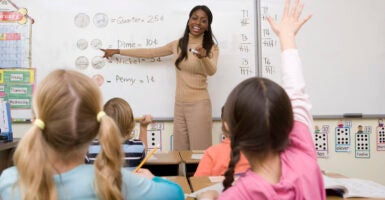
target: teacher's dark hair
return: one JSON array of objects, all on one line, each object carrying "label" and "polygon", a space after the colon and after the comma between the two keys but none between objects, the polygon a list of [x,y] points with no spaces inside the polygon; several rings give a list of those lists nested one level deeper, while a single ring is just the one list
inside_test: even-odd
[{"label": "teacher's dark hair", "polygon": [[208,29],[204,33],[202,44],[202,47],[207,50],[207,55],[209,55],[213,45],[215,44],[214,39],[215,41],[215,38],[212,32],[211,25],[213,18],[213,16],[210,10],[207,6],[203,5],[198,5],[193,8],[190,12],[188,22],[187,20],[185,31],[183,37],[180,38],[178,44],[178,51],[180,48],[181,52],[178,58],[176,59],[175,64],[175,65],[179,71],[180,69],[179,65],[182,60],[187,59],[188,55],[187,54],[187,49],[189,38],[190,29],[189,28],[188,23],[193,13],[198,10],[201,10],[205,12],[208,18],[209,26],[208,24]]}]

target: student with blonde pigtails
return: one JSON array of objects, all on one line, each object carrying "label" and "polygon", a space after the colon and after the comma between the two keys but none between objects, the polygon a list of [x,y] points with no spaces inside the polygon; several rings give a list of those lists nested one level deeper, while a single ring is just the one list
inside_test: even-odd
[{"label": "student with blonde pigtails", "polygon": [[[33,108],[36,119],[30,129],[22,138],[18,145],[14,155],[14,166],[4,170],[0,177],[0,199],[5,200],[66,200],[89,199],[117,200],[130,199],[184,199],[182,189],[176,184],[155,176],[139,176],[123,169],[123,154],[121,146],[121,138],[119,130],[113,119],[106,115],[103,110],[102,97],[100,90],[93,80],[81,73],[69,70],[55,70],[46,76],[39,84],[33,96]],[[93,166],[84,164],[84,158],[91,142],[95,137],[99,138],[102,151],[98,155]]]}]

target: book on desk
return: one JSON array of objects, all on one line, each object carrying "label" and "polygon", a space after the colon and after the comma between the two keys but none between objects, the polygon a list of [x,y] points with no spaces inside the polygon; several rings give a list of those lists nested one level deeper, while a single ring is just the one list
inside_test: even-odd
[{"label": "book on desk", "polygon": [[362,179],[350,178],[336,178],[323,175],[324,184],[326,191],[327,195],[335,195],[340,196],[344,198],[354,197],[377,198],[385,198],[385,186],[372,181]]},{"label": "book on desk", "polygon": [[8,102],[1,100],[0,101],[0,142],[8,142],[13,140],[13,135],[11,119],[10,106]]}]

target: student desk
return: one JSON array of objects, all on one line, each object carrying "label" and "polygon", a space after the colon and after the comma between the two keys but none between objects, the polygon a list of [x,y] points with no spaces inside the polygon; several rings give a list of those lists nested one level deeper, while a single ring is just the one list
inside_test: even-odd
[{"label": "student desk", "polygon": [[[189,179],[192,192],[194,192],[198,190],[212,185],[217,183],[219,182],[211,182],[208,176],[200,176],[198,177],[190,177]],[[342,200],[346,199],[359,200],[378,200],[380,199],[368,198],[344,198],[337,196],[327,196],[327,200]]]},{"label": "student desk", "polygon": [[[204,152],[204,150],[194,150],[192,151],[179,151],[180,156],[184,165],[185,170],[184,170],[186,177],[190,177],[193,176],[196,170],[200,160]],[[197,156],[200,158],[195,158],[192,156]]]},{"label": "student desk", "polygon": [[169,151],[171,152],[161,152],[153,154],[147,161],[143,166],[142,168],[146,168],[150,170],[154,175],[159,176],[177,176],[179,171],[179,164],[181,163],[181,159],[178,152],[174,151]]},{"label": "student desk", "polygon": [[211,181],[208,176],[197,176],[195,177],[193,176],[189,178],[190,184],[193,193],[194,192],[198,190],[212,185],[217,183],[219,182],[211,182]]},{"label": "student desk", "polygon": [[12,160],[13,154],[20,140],[19,138],[14,138],[13,141],[7,142],[0,142],[0,174],[5,169],[13,165],[13,161]]},{"label": "student desk", "polygon": [[188,194],[191,193],[191,189],[189,184],[187,178],[183,176],[163,176],[165,177],[161,177],[163,178],[176,183],[183,189],[184,194]]}]

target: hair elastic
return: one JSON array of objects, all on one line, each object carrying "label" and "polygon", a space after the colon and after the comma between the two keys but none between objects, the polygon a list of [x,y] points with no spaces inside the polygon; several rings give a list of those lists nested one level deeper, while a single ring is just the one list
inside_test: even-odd
[{"label": "hair elastic", "polygon": [[42,130],[44,130],[45,126],[45,124],[41,119],[37,119],[34,121],[34,125],[35,125]]},{"label": "hair elastic", "polygon": [[102,117],[106,115],[107,114],[103,111],[100,111],[97,115],[97,121],[100,122]]}]

